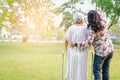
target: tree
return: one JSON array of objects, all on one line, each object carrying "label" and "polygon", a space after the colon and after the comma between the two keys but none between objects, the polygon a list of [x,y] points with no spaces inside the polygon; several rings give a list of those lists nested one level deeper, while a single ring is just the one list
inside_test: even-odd
[{"label": "tree", "polygon": [[51,7],[53,6],[52,2],[48,0],[38,1],[40,0],[18,0],[17,3],[19,4],[19,8],[18,6],[16,13],[18,14],[19,25],[22,25],[23,29],[24,27],[34,29],[40,29],[42,27],[47,27],[45,26],[49,27],[53,26],[53,21],[54,23],[53,18],[54,20],[54,15]]},{"label": "tree", "polygon": [[8,27],[11,28],[11,24],[15,23],[16,19],[15,21],[15,15],[12,9],[13,7],[13,3],[17,0],[0,0],[0,28],[4,27]]},{"label": "tree", "polygon": [[44,29],[42,30],[41,31],[45,30],[46,28],[47,27],[52,28],[50,27],[54,26],[54,20],[55,14],[54,16],[53,8],[51,8],[55,5],[49,0],[0,0],[0,28],[4,26],[7,27],[9,26],[4,22],[9,22],[10,26],[15,30],[15,29],[21,31],[26,34],[27,33],[32,33],[28,31],[31,29],[35,29],[33,30],[40,31],[39,29]]},{"label": "tree", "polygon": [[94,4],[95,3],[97,5],[95,6],[104,10],[107,16],[108,17],[109,17],[111,21],[109,25],[109,28],[113,25],[117,23],[117,22],[120,17],[120,0],[92,0]]},{"label": "tree", "polygon": [[[110,20],[111,21],[109,25],[109,29],[112,25],[116,24],[119,18],[120,14],[120,1],[119,0],[88,0],[90,3],[92,1],[92,4],[90,5],[95,5],[96,3],[96,10],[98,8],[102,8],[106,14],[107,16]],[[87,14],[83,12],[81,8],[76,7],[77,5],[81,5],[84,4],[85,1],[83,0],[69,0],[69,1],[65,3],[61,6],[58,8],[57,7],[57,12],[63,13],[63,21],[61,23],[60,27],[65,26],[65,30],[67,30],[70,25],[72,25],[72,17],[75,12],[82,12],[83,14]]]},{"label": "tree", "polygon": [[[73,23],[72,18],[74,13],[76,12],[80,12],[84,14],[86,14],[80,9],[82,8],[78,7],[80,5],[84,4],[84,0],[69,0],[69,1],[64,3],[63,5],[59,6],[56,10],[57,13],[62,13],[63,15],[63,19],[60,25],[60,27],[65,27],[65,32]],[[76,5],[77,5],[77,6],[76,6]]]}]

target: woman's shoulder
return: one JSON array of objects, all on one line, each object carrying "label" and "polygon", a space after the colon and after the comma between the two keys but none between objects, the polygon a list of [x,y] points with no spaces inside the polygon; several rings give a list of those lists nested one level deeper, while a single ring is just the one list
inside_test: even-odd
[{"label": "woman's shoulder", "polygon": [[88,33],[91,34],[97,34],[95,31],[90,28],[92,27],[87,27]]},{"label": "woman's shoulder", "polygon": [[83,25],[84,29],[87,30],[87,25]]},{"label": "woman's shoulder", "polygon": [[67,32],[69,32],[73,31],[74,27],[74,25],[71,25],[67,30]]}]

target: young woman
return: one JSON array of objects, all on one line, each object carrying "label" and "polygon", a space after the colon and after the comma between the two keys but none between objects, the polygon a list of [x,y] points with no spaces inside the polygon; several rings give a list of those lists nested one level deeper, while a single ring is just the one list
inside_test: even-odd
[{"label": "young woman", "polygon": [[69,78],[71,80],[87,80],[87,61],[88,57],[86,56],[88,56],[88,52],[87,48],[85,48],[81,47],[80,49],[77,47],[72,48],[70,45],[73,41],[74,42],[78,43],[80,41],[86,41],[87,37],[87,28],[84,24],[84,19],[82,14],[80,13],[76,13],[73,17],[74,24],[70,27],[66,33],[65,38],[65,47],[67,50],[68,51],[67,56],[66,72],[65,78]]},{"label": "young woman", "polygon": [[[75,43],[71,43],[71,47],[75,47],[76,46],[81,47],[85,46],[83,47],[91,47],[89,46],[93,45],[95,52],[94,59],[93,70],[94,76],[94,80],[109,80],[109,72],[110,62],[113,55],[113,45],[111,40],[110,39],[109,35],[108,30],[105,24],[107,24],[105,23],[107,22],[102,19],[101,18],[98,12],[94,10],[90,10],[92,11],[89,11],[88,16],[88,34],[89,32],[88,36],[87,41],[86,40],[83,44],[83,42]],[[101,75],[102,73],[102,77]]]}]

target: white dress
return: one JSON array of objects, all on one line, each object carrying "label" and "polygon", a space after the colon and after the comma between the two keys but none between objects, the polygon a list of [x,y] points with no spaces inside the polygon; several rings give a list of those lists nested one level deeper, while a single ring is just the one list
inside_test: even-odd
[{"label": "white dress", "polygon": [[76,47],[72,48],[71,49],[70,44],[72,41],[77,43],[79,42],[86,41],[87,37],[87,27],[84,25],[81,26],[73,25],[68,29],[67,33],[66,31],[65,39],[69,40],[68,41],[68,49],[67,58],[66,71],[65,78],[67,78],[71,80],[87,80],[87,65],[88,53],[88,49],[81,49]]}]

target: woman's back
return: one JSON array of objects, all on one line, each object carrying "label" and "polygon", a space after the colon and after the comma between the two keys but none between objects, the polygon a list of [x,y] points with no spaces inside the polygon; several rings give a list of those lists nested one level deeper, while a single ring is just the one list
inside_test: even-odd
[{"label": "woman's back", "polygon": [[87,78],[87,58],[88,54],[87,49],[82,49],[84,48],[79,49],[78,47],[71,48],[70,44],[72,43],[70,42],[77,42],[84,41],[82,42],[86,41],[87,37],[87,27],[84,25],[79,26],[81,25],[74,25],[70,27],[66,34],[66,36],[68,40],[69,44],[68,43],[68,48],[67,61],[67,65],[65,78],[70,78],[70,80],[86,80]]},{"label": "woman's back", "polygon": [[68,37],[69,44],[72,42],[76,42],[77,43],[82,41],[86,41],[87,37],[87,27],[84,25],[72,25],[69,29],[67,34],[68,34],[69,39]]}]

